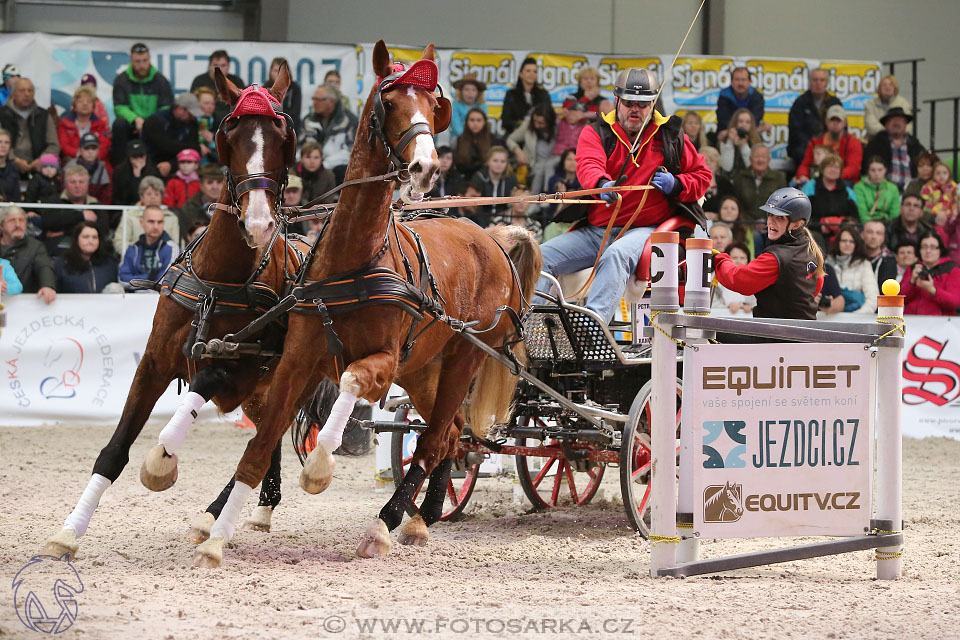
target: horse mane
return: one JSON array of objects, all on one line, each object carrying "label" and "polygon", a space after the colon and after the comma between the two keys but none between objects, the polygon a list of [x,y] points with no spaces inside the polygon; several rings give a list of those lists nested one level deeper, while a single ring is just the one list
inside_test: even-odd
[{"label": "horse mane", "polygon": [[529,302],[532,298],[537,280],[542,267],[542,255],[537,245],[534,251],[530,245],[536,245],[536,242],[527,230],[517,225],[497,225],[485,231],[503,248],[514,265],[520,278],[520,285],[524,298]]}]

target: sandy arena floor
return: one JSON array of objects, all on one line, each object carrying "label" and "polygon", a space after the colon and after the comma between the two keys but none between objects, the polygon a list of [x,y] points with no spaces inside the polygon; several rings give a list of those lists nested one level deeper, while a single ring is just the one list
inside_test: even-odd
[{"label": "sandy arena floor", "polygon": [[[273,533],[238,532],[220,570],[190,569],[192,547],[184,538],[190,519],[209,503],[229,477],[250,433],[225,424],[203,425],[193,431],[180,456],[178,483],[164,494],[150,493],[138,481],[139,466],[162,425],[150,424],[132,450],[129,468],[105,495],[74,563],[84,584],[77,621],[61,638],[393,638],[446,637],[845,638],[960,638],[960,544],[957,533],[960,503],[960,441],[906,440],[904,450],[905,572],[899,583],[877,583],[870,551],[702,578],[653,580],[647,576],[649,545],[630,531],[620,506],[616,470],[609,470],[597,500],[590,507],[532,514],[515,504],[509,480],[482,480],[463,521],[436,525],[427,548],[395,547],[387,559],[360,560],[354,554],[361,533],[388,496],[374,491],[373,458],[341,459],[333,486],[321,496],[308,496],[298,486],[299,467],[288,441],[284,456],[284,499],[273,518]],[[94,459],[113,429],[100,427],[0,429],[0,571],[6,590],[0,610],[0,637],[40,637],[22,626],[15,613],[10,585],[15,574],[59,527],[85,487]],[[780,541],[704,542],[702,557],[769,547]]]}]

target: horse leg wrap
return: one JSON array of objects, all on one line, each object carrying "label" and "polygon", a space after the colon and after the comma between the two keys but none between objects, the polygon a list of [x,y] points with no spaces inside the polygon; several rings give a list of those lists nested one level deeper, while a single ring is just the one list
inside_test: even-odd
[{"label": "horse leg wrap", "polygon": [[159,442],[164,448],[168,455],[173,455],[184,443],[188,430],[196,418],[197,413],[207,400],[197,392],[189,391],[174,415],[160,433]]},{"label": "horse leg wrap", "polygon": [[91,519],[100,499],[105,491],[112,483],[107,477],[94,473],[90,479],[75,508],[65,521],[63,528],[72,530],[79,537],[85,534]]},{"label": "horse leg wrap", "polygon": [[239,517],[241,508],[251,493],[253,488],[241,482],[235,482],[234,486],[227,501],[222,510],[220,515],[211,529],[210,534],[210,538],[220,537],[227,541],[231,539],[235,531]]},{"label": "horse leg wrap", "polygon": [[448,459],[440,462],[431,474],[423,502],[419,510],[424,523],[429,526],[440,520],[442,513],[453,460]]},{"label": "horse leg wrap", "polygon": [[231,493],[235,483],[235,480],[232,476],[230,480],[226,485],[215,500],[209,505],[205,511],[218,518]]},{"label": "horse leg wrap", "polygon": [[387,525],[387,529],[391,531],[401,524],[405,510],[405,506],[411,502],[415,493],[426,478],[426,471],[418,464],[412,464],[404,477],[402,482],[386,505],[382,509],[379,514],[379,518]]},{"label": "horse leg wrap", "polygon": [[273,452],[269,469],[261,484],[261,489],[258,504],[258,506],[267,506],[271,508],[275,508],[281,500],[281,459],[282,441],[277,444]]},{"label": "horse leg wrap", "polygon": [[346,391],[341,391],[331,410],[329,417],[317,436],[317,444],[323,446],[327,452],[332,454],[341,444],[343,433],[358,397]]}]

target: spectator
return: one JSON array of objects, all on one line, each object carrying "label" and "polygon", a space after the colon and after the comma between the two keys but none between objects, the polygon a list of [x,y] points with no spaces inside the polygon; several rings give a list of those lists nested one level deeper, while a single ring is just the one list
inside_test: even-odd
[{"label": "spectator", "polygon": [[890,220],[900,215],[900,194],[895,185],[886,179],[886,167],[880,157],[876,156],[868,162],[868,173],[854,186],[854,190],[861,221],[865,222],[869,220]]},{"label": "spectator", "polygon": [[[730,245],[734,244],[731,226],[725,222],[717,221],[710,226],[709,237],[713,242],[713,248],[719,252],[725,252]],[[747,248],[747,258],[749,261],[749,251]]]},{"label": "spectator", "polygon": [[201,156],[201,167],[210,164],[219,164],[216,147],[214,122],[215,122],[214,114],[216,102],[216,95],[214,91],[206,87],[200,87],[195,93],[200,111],[204,115],[197,117],[199,136],[198,142]]},{"label": "spectator", "polygon": [[354,110],[351,106],[349,98],[343,93],[341,85],[341,75],[337,69],[331,69],[325,73],[323,84],[333,86],[339,93],[340,97],[340,101],[346,111],[350,112],[354,112]]},{"label": "spectator", "polygon": [[[540,224],[532,217],[528,215],[532,204],[530,201],[520,201],[511,203],[505,212],[493,218],[492,224],[516,225],[525,228],[535,238],[539,241],[542,230]],[[512,189],[509,196],[516,197],[530,196],[530,191],[526,188],[522,186],[517,186]]]},{"label": "spectator", "polygon": [[[43,154],[40,159],[40,170],[34,173],[24,194],[25,202],[36,203],[49,201],[57,196],[63,189],[62,180],[60,174],[60,160],[55,154]],[[0,149],[2,149],[2,135],[0,135]],[[18,191],[19,189],[19,177],[18,179]]]},{"label": "spectator", "polygon": [[[530,118],[517,127],[507,138],[506,143],[507,148],[514,153],[518,167],[526,166],[526,182],[532,192],[539,193],[545,188],[547,180],[555,165],[554,150],[559,139],[557,135],[556,115],[551,106],[538,104],[531,113]],[[571,146],[575,146],[577,140],[572,140]]]},{"label": "spectator", "polygon": [[[504,197],[510,194],[518,184],[509,163],[509,155],[507,149],[501,146],[494,146],[489,149],[485,161],[485,166],[476,172],[471,182],[475,184],[480,188],[482,197]],[[473,221],[485,228],[490,225],[492,219],[508,210],[509,206],[502,204],[494,204],[480,207]]]},{"label": "spectator", "polygon": [[199,166],[200,155],[195,149],[184,149],[177,154],[178,171],[167,183],[163,204],[171,208],[181,208],[188,199],[200,191],[201,185],[197,170]]},{"label": "spectator", "polygon": [[783,172],[770,169],[770,155],[769,148],[762,143],[754,145],[751,149],[750,162],[750,168],[742,170],[734,174],[733,181],[734,191],[742,205],[742,212],[745,222],[762,221],[766,219],[766,214],[760,211],[759,206],[765,203],[768,197],[775,191],[786,186],[786,178]]},{"label": "spectator", "polygon": [[14,88],[16,82],[20,77],[20,73],[18,67],[13,64],[6,64],[2,70],[2,85],[0,85],[0,106],[5,105]]},{"label": "spectator", "polygon": [[192,223],[188,229],[185,237],[185,241],[187,244],[191,243],[199,237],[207,228],[207,223],[202,220],[197,220]]},{"label": "spectator", "polygon": [[920,236],[934,229],[933,225],[922,219],[923,211],[923,204],[920,196],[906,195],[901,200],[901,215],[889,223],[887,243],[887,247],[896,247],[903,239],[919,246]]},{"label": "spectator", "polygon": [[82,85],[74,94],[71,109],[60,118],[58,126],[58,138],[62,157],[67,161],[77,157],[80,149],[80,143],[81,137],[88,133],[94,135],[98,141],[99,158],[104,161],[108,160],[110,144],[109,131],[107,122],[99,119],[94,113],[96,95],[93,89]]},{"label": "spectator", "polygon": [[[10,151],[12,144],[11,135],[6,131],[0,128],[0,194],[7,202],[17,202],[21,200],[21,194],[20,173],[18,167],[10,158]],[[43,158],[46,156],[41,156],[41,160],[40,165],[43,166]],[[38,170],[34,175],[40,175]]]},{"label": "spectator", "polygon": [[947,248],[948,255],[956,263],[960,264],[960,214],[955,207],[951,213],[942,213],[937,216],[935,229],[941,236]]},{"label": "spectator", "polygon": [[484,93],[486,89],[486,84],[478,80],[476,73],[470,73],[453,83],[456,98],[452,104],[452,115],[449,130],[452,142],[462,134],[468,111],[477,108],[486,116],[488,112],[484,99]]},{"label": "spectator", "polygon": [[142,43],[135,43],[131,49],[130,62],[126,70],[118,75],[113,81],[113,101],[116,118],[112,127],[112,162],[114,166],[119,165],[124,159],[128,141],[132,138],[141,137],[144,124],[148,117],[161,110],[166,110],[174,104],[173,92],[167,79],[152,66],[148,47]]},{"label": "spectator", "polygon": [[185,149],[199,150],[199,131],[197,118],[204,116],[193,93],[184,93],[178,96],[172,108],[159,111],[148,117],[143,126],[143,137],[148,153],[154,160],[161,175],[165,177],[169,175],[178,153]]},{"label": "spectator", "polygon": [[911,272],[918,259],[918,249],[916,244],[908,240],[904,239],[899,242],[895,253],[897,273],[895,278],[898,282],[902,282],[905,273]]},{"label": "spectator", "polygon": [[[457,208],[453,210],[453,213],[462,217],[475,221],[479,216],[478,211],[480,206],[475,205],[471,206],[466,206]],[[469,182],[465,187],[463,197],[467,199],[480,197],[482,194],[478,185]]]},{"label": "spectator", "polygon": [[821,176],[815,180],[804,183],[801,190],[810,197],[812,211],[810,225],[814,231],[814,236],[818,241],[817,232],[824,238],[832,237],[838,232],[839,226],[845,222],[856,223],[859,219],[855,193],[840,178],[842,172],[843,160],[838,156],[831,154],[824,159],[820,166]]},{"label": "spectator", "polygon": [[813,138],[822,134],[824,127],[825,113],[832,105],[841,105],[840,99],[827,93],[828,73],[825,69],[820,68],[809,71],[809,89],[798,98],[791,107],[788,119],[788,155],[794,162],[796,167],[801,164],[809,142]]},{"label": "spectator", "polygon": [[468,111],[464,130],[458,138],[454,156],[454,165],[461,175],[467,178],[474,175],[483,165],[484,159],[493,145],[493,141],[486,116],[482,110],[475,108]]},{"label": "spectator", "polygon": [[731,230],[731,242],[741,244],[747,248],[749,259],[754,259],[760,252],[766,244],[764,237],[754,226],[744,222],[744,218],[740,203],[736,197],[732,195],[721,198],[719,209],[719,221],[728,225]]},{"label": "spectator", "polygon": [[315,244],[320,234],[323,224],[323,220],[317,219],[310,219],[306,221],[308,232],[305,234],[307,242],[312,245]]},{"label": "spectator", "polygon": [[[332,171],[324,168],[322,147],[317,142],[309,141],[304,143],[301,149],[301,160],[297,167],[297,173],[303,181],[303,198],[305,202],[310,202],[319,196],[326,193],[337,186],[336,179]],[[324,199],[321,203],[328,204],[338,201],[338,194],[334,194]]]},{"label": "spectator", "polygon": [[828,263],[824,263],[824,282],[818,302],[818,310],[827,315],[843,312],[846,303],[834,267]]},{"label": "spectator", "polygon": [[[913,118],[900,107],[892,107],[880,120],[885,129],[874,136],[864,151],[865,158],[880,156],[888,168],[888,179],[902,191],[912,177],[917,177],[916,159],[926,150],[916,138],[906,132],[906,126]],[[864,166],[862,170],[865,174],[868,168]]]},{"label": "spectator", "polygon": [[845,301],[844,312],[871,313],[876,312],[879,290],[875,274],[865,252],[862,238],[850,227],[841,227],[828,252],[827,261],[835,268]]},{"label": "spectator", "polygon": [[730,178],[721,174],[719,165],[720,159],[720,153],[715,147],[706,146],[699,149],[706,165],[711,171],[711,182],[702,205],[708,220],[717,220],[721,199],[725,196],[734,194],[734,186]]},{"label": "spectator", "polygon": [[59,143],[57,139],[57,126],[47,109],[42,108],[36,104],[34,97],[35,91],[33,83],[28,78],[19,78],[15,83],[13,92],[4,106],[0,108],[0,126],[9,133],[12,141],[13,160],[22,175],[39,168],[39,157],[46,153],[60,154]]},{"label": "spectator", "polygon": [[60,256],[54,259],[54,269],[57,279],[57,292],[62,293],[101,293],[106,285],[117,282],[118,272],[118,262],[109,245],[101,242],[97,226],[88,222],[80,222],[72,233],[70,247]]},{"label": "spectator", "polygon": [[[197,75],[193,80],[190,87],[190,92],[194,93],[201,87],[206,87],[216,92],[215,71],[218,67],[225,77],[239,89],[245,88],[245,83],[237,76],[229,73],[230,61],[228,53],[224,50],[216,50],[209,56],[208,65],[208,72]],[[230,111],[230,104],[217,100],[214,112],[215,123],[216,127]]]},{"label": "spectator", "polygon": [[102,122],[107,126],[107,131],[109,131],[109,116],[104,104],[96,94],[97,80],[93,75],[88,73],[82,76],[80,83],[80,87],[86,87],[92,90],[94,94],[94,107],[93,114]]},{"label": "spectator", "polygon": [[304,141],[314,141],[322,146],[326,166],[332,170],[338,184],[342,183],[354,142],[357,128],[357,117],[341,104],[339,90],[330,85],[322,85],[315,90],[312,100],[313,107],[303,121]]},{"label": "spectator", "polygon": [[294,71],[285,57],[276,57],[272,60],[268,79],[264,86],[270,89],[276,81],[282,64],[286,64],[291,79],[283,100],[281,104],[282,110],[290,116],[293,121],[294,131],[299,131],[301,127],[302,103],[302,91],[299,83],[293,80]]},{"label": "spectator", "polygon": [[833,105],[827,109],[826,118],[826,130],[823,136],[811,139],[806,148],[803,158],[796,172],[796,182],[801,185],[810,179],[810,168],[814,161],[814,148],[821,145],[829,147],[831,151],[842,159],[844,168],[841,174],[841,179],[852,185],[859,180],[863,153],[863,148],[861,142],[848,132],[846,111],[839,105]]},{"label": "spectator", "polygon": [[[209,165],[198,170],[200,189],[189,198],[176,214],[178,221],[177,226],[181,233],[185,229],[191,229],[195,223],[209,224],[211,218],[208,212],[209,205],[218,201],[222,192],[225,180],[223,173],[215,166]],[[165,228],[171,229],[169,222],[165,222]],[[188,238],[184,236],[183,241],[188,242]]]},{"label": "spectator", "polygon": [[769,131],[771,126],[764,123],[765,102],[762,94],[751,86],[751,77],[749,71],[746,67],[738,67],[732,70],[731,79],[731,85],[723,89],[718,96],[716,112],[717,122],[717,142],[723,142],[728,134],[731,120],[735,121],[734,115],[737,110],[746,109],[752,114],[753,119],[760,131]]},{"label": "spectator", "polygon": [[[283,207],[297,207],[304,203],[303,199],[303,182],[301,178],[294,174],[288,175],[288,181],[283,193]],[[289,224],[288,228],[292,232],[304,235],[308,233],[309,229],[305,222],[301,221],[296,223]]]},{"label": "spectator", "polygon": [[[555,167],[555,172],[548,182],[547,187],[547,193],[563,193],[580,190],[582,187],[576,174],[576,151],[574,147],[564,151],[560,156]],[[543,230],[541,235],[543,243],[563,233],[570,228],[571,223],[551,222],[559,206],[560,205],[545,205],[535,210],[527,213],[539,221]]]},{"label": "spectator", "polygon": [[522,62],[517,82],[514,88],[507,91],[504,97],[501,115],[501,121],[504,133],[508,135],[526,118],[535,106],[539,104],[553,106],[549,93],[538,83],[538,66],[534,57],[528,57]]},{"label": "spectator", "polygon": [[700,151],[707,146],[707,140],[701,115],[695,111],[688,111],[683,115],[682,125],[682,129],[696,149]]},{"label": "spectator", "polygon": [[119,270],[119,280],[127,287],[132,279],[138,278],[156,281],[169,266],[178,254],[177,246],[164,229],[164,214],[161,208],[155,205],[148,205],[143,208],[140,224],[143,231],[136,243],[127,248],[122,265]]},{"label": "spectator", "polygon": [[896,277],[896,264],[895,255],[885,246],[886,227],[884,222],[879,220],[864,221],[861,237],[863,241],[865,255],[870,260],[871,268],[875,274],[875,278],[880,285],[888,279]]},{"label": "spectator", "polygon": [[462,192],[463,186],[463,181],[458,171],[453,168],[453,150],[448,146],[442,146],[437,149],[439,164],[438,174],[433,188],[427,195],[432,198],[441,198],[454,196]]},{"label": "spectator", "polygon": [[165,195],[165,188],[162,180],[152,176],[147,176],[141,180],[139,188],[139,201],[137,206],[126,210],[121,225],[117,229],[113,239],[114,247],[118,255],[125,255],[128,246],[133,243],[142,229],[139,221],[145,208],[149,206],[160,207],[164,216],[164,231],[176,242],[180,242],[181,230],[185,229],[190,225],[181,223],[178,214],[164,207],[162,203]]},{"label": "spectator", "polygon": [[[101,220],[94,208],[78,209],[72,207],[63,209],[43,209],[40,213],[43,223],[45,245],[50,256],[55,257],[69,247],[70,238],[68,234],[80,222],[87,221],[98,225],[101,230],[108,229],[107,219]],[[77,164],[64,170],[64,191],[53,202],[71,205],[93,205],[99,202],[89,194],[89,174],[85,168]]]},{"label": "spectator", "polygon": [[0,296],[8,296],[17,295],[23,292],[23,286],[18,277],[15,270],[12,265],[8,260],[0,258]]},{"label": "spectator", "polygon": [[598,117],[601,109],[605,112],[612,110],[613,106],[609,99],[602,95],[600,91],[598,71],[592,67],[582,67],[578,75],[578,90],[564,101],[557,124],[557,140],[553,155],[560,155],[566,148],[575,148],[578,142],[580,132]]},{"label": "spectator", "polygon": [[904,314],[923,315],[938,315],[951,316],[956,315],[960,300],[960,270],[951,258],[947,257],[943,240],[936,231],[927,231],[921,235],[919,245],[920,249],[919,260],[909,275],[905,274],[901,284],[901,294],[905,296]]},{"label": "spectator", "polygon": [[730,126],[723,134],[720,144],[720,170],[728,175],[745,169],[750,165],[751,149],[753,145],[762,143],[757,127],[752,114],[748,109],[738,109],[729,120]]},{"label": "spectator", "polygon": [[[881,120],[891,108],[899,108],[906,114],[911,114],[911,107],[907,99],[899,95],[899,85],[894,75],[887,75],[881,79],[876,97],[864,103],[864,122],[868,141],[885,129]],[[912,127],[907,125],[907,132],[912,134]]]},{"label": "spectator", "polygon": [[100,140],[98,136],[90,132],[83,134],[80,140],[80,149],[77,157],[66,164],[67,169],[73,166],[80,166],[87,170],[89,177],[89,194],[95,198],[98,203],[105,204],[111,204],[111,180],[106,162],[100,159]]},{"label": "spectator", "polygon": [[946,215],[956,212],[958,207],[957,194],[958,183],[952,179],[950,169],[944,162],[939,162],[934,165],[932,179],[925,184],[921,191],[921,197],[924,203],[924,212],[935,219],[942,214]]},{"label": "spectator", "polygon": [[918,155],[916,160],[917,172],[917,176],[908,183],[903,192],[905,195],[909,193],[920,195],[924,186],[933,178],[933,166],[940,161],[939,157],[933,152],[926,151]]},{"label": "spectator", "polygon": [[[752,317],[752,311],[757,303],[755,295],[746,295],[738,293],[718,284],[711,303],[712,308],[727,308],[731,314],[735,315],[739,312]],[[751,258],[747,247],[740,243],[727,244],[724,249],[719,249],[715,244],[714,248],[722,253],[726,252],[730,257],[732,263],[736,265],[747,265]],[[730,230],[726,225],[720,224],[718,228]]]},{"label": "spectator", "polygon": [[18,206],[9,206],[0,211],[0,257],[10,262],[13,267],[25,293],[36,293],[46,304],[50,304],[56,298],[56,279],[51,258],[41,242],[26,235],[27,221],[25,211]]},{"label": "spectator", "polygon": [[135,204],[140,200],[139,189],[141,181],[144,177],[152,176],[160,178],[161,174],[156,165],[147,157],[145,144],[141,140],[133,139],[127,145],[127,159],[115,167],[113,178],[113,203],[118,204]]}]

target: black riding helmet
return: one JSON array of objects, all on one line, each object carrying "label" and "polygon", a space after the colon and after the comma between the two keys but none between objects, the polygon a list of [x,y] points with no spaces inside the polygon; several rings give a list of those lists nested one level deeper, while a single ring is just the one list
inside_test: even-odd
[{"label": "black riding helmet", "polygon": [[798,189],[790,187],[786,187],[777,190],[769,196],[765,204],[758,208],[769,215],[788,217],[790,221],[802,220],[808,223],[811,217],[811,204],[808,196]]},{"label": "black riding helmet", "polygon": [[635,67],[623,70],[619,73],[615,83],[615,94],[617,98],[627,101],[651,102],[656,99],[659,86],[655,75],[647,69]]}]

